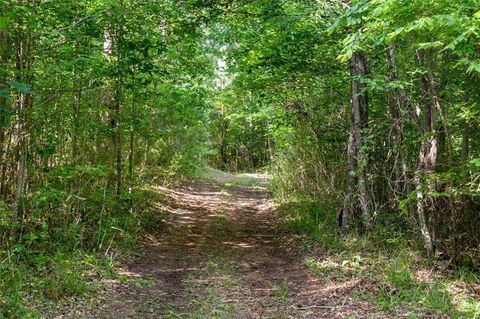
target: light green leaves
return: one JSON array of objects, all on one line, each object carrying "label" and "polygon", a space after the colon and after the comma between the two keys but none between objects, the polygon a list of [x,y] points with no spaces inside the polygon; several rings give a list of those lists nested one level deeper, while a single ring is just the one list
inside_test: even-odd
[{"label": "light green leaves", "polygon": [[10,18],[7,16],[0,16],[0,29],[8,28],[6,27],[8,26],[10,22]]},{"label": "light green leaves", "polygon": [[475,158],[477,159],[472,159],[470,162],[470,164],[478,168],[480,168],[480,158]]}]

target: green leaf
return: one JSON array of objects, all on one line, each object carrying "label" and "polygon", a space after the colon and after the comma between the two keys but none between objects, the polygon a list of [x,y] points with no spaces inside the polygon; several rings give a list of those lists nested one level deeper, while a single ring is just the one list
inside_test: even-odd
[{"label": "green leaf", "polygon": [[5,16],[0,16],[0,28],[5,28],[9,25],[9,21],[10,21],[9,17]]},{"label": "green leaf", "polygon": [[10,94],[8,92],[0,90],[0,98],[10,99],[8,98],[10,98]]},{"label": "green leaf", "polygon": [[478,168],[480,168],[480,158],[477,158],[472,160],[471,159],[470,164],[471,164]]},{"label": "green leaf", "polygon": [[7,82],[9,86],[13,89],[21,92],[22,93],[29,94],[33,94],[33,91],[31,87],[27,85],[26,84],[11,80]]}]

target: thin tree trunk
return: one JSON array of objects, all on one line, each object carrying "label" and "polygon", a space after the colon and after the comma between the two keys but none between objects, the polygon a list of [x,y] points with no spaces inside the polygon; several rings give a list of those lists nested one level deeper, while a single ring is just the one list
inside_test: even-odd
[{"label": "thin tree trunk", "polygon": [[222,105],[221,114],[221,120],[220,131],[221,129],[220,136],[220,148],[221,164],[221,168],[224,169],[227,167],[226,143],[226,136],[228,128],[228,123],[224,116],[224,111]]},{"label": "thin tree trunk", "polygon": [[[74,41],[73,48],[73,58],[75,62],[73,65],[73,76],[74,80],[73,85],[73,100],[74,100],[72,112],[72,135],[71,139],[72,145],[71,162],[73,166],[76,166],[78,162],[78,143],[79,121],[79,117],[81,98],[81,92],[79,83],[78,69],[76,60],[78,56],[78,41]],[[77,14],[76,0],[72,1],[72,10],[75,18]]]},{"label": "thin tree trunk", "polygon": [[[32,104],[32,96],[24,92],[19,92],[16,103],[18,121],[16,130],[17,138],[17,150],[18,154],[17,171],[17,177],[15,194],[14,209],[17,213],[18,218],[22,219],[24,216],[24,207],[23,202],[25,186],[27,175],[27,165],[29,136],[27,130],[27,111]],[[26,34],[20,31],[19,36],[18,34],[17,59],[16,67],[18,74],[18,79],[30,86],[32,85],[32,77],[28,71],[31,67],[30,55],[31,47],[31,38]]]},{"label": "thin tree trunk", "polygon": [[116,173],[115,178],[115,186],[116,194],[117,196],[121,193],[122,175],[122,144],[121,127],[119,122],[121,114],[121,101],[120,103],[121,96],[121,92],[120,85],[121,87],[120,79],[118,79],[116,91],[115,96],[115,122],[114,131],[115,137],[114,135],[115,151],[115,169]]},{"label": "thin tree trunk", "polygon": [[[392,118],[393,143],[396,147],[397,155],[394,165],[394,170],[396,179],[395,184],[395,190],[397,194],[404,196],[412,193],[416,188],[412,180],[412,172],[409,171],[406,155],[403,148],[404,136],[404,124],[403,115],[408,114],[418,130],[423,130],[421,121],[418,113],[403,89],[399,87],[395,87],[390,90],[389,101]],[[391,43],[387,49],[387,63],[389,67],[389,80],[391,84],[400,79],[396,59],[396,48],[394,43]],[[408,208],[411,216],[415,216],[416,210],[414,203],[409,203]]]},{"label": "thin tree trunk", "polygon": [[[29,109],[32,103],[32,96],[26,92],[18,92],[15,103],[17,116],[16,133],[17,158],[16,179],[15,193],[13,207],[16,212],[16,215],[21,221],[24,217],[24,194],[27,176],[28,141],[29,137],[27,130],[27,109]],[[19,82],[24,83],[31,86],[33,80],[30,71],[33,63],[31,55],[33,36],[24,27],[24,17],[20,16],[18,23],[19,27],[16,31],[16,37],[15,41],[16,49],[16,68],[15,79]],[[20,0],[20,4],[29,4],[22,0]],[[31,6],[35,6],[35,1],[32,1]]]},{"label": "thin tree trunk", "polygon": [[358,180],[356,175],[357,167],[357,162],[355,158],[355,149],[354,142],[353,127],[350,132],[347,147],[347,164],[346,168],[347,184],[347,190],[346,195],[343,202],[343,206],[337,215],[337,225],[342,232],[347,232],[349,227],[352,219],[357,218],[360,214],[359,210],[359,206],[355,199],[357,180]]},{"label": "thin tree trunk", "polygon": [[462,132],[462,150],[461,154],[462,164],[464,164],[468,163],[470,155],[470,133],[468,129],[469,128],[464,128]]},{"label": "thin tree trunk", "polygon": [[[121,192],[122,182],[122,131],[120,123],[121,115],[121,111],[123,78],[122,65],[121,67],[122,59],[123,31],[123,12],[119,12],[119,19],[117,29],[116,40],[117,62],[116,66],[117,68],[117,73],[114,102],[115,110],[116,125],[115,130],[116,168],[116,195],[119,196]],[[120,10],[123,10],[123,2],[124,1],[120,0],[121,5]]]},{"label": "thin tree trunk", "polygon": [[11,135],[12,131],[10,130],[5,133],[5,137],[6,145],[4,145],[4,148],[2,157],[3,159],[1,171],[0,193],[5,199],[7,196],[7,189],[8,181],[7,172],[9,167],[8,163],[9,165],[8,158],[9,160],[8,154],[11,154],[11,145],[12,140]]},{"label": "thin tree trunk", "polygon": [[[405,154],[403,149],[404,133],[404,124],[402,114],[402,100],[397,88],[392,88],[389,93],[389,106],[392,123],[391,129],[392,129],[391,141],[395,155],[393,166],[395,198],[402,197],[405,195],[405,185],[407,182],[407,176],[405,158]],[[395,46],[392,42],[387,49],[387,63],[389,67],[389,82],[392,84],[399,80],[398,72],[396,62],[396,54]]]},{"label": "thin tree trunk", "polygon": [[[3,113],[3,110],[7,109],[7,101],[6,97],[0,94],[0,109],[2,112],[0,115],[0,170],[1,174],[0,189],[0,195],[4,195],[5,176],[6,172],[7,161],[6,138],[6,129],[7,119]],[[0,32],[0,93],[7,94],[7,76],[6,71],[8,67],[10,51],[9,44],[9,34],[7,29],[2,29]]]},{"label": "thin tree trunk", "polygon": [[224,169],[226,168],[227,164],[226,152],[225,137],[225,128],[223,124],[222,123],[221,129],[220,148],[221,164],[221,168]]},{"label": "thin tree trunk", "polygon": [[[136,100],[135,98],[135,94],[133,94],[131,106],[131,124],[130,131],[129,144],[128,165],[128,177],[129,183],[130,188],[132,188],[134,179],[133,174],[134,155],[135,133],[134,116],[135,118],[135,104]],[[135,85],[133,85],[133,89],[135,90]],[[132,76],[135,77],[135,74]],[[135,81],[132,82],[135,83]]]},{"label": "thin tree trunk", "polygon": [[[429,71],[424,71],[420,79],[422,98],[424,123],[423,121],[423,136],[420,151],[419,162],[415,179],[417,198],[417,216],[420,229],[424,241],[424,245],[427,256],[433,256],[434,252],[434,240],[428,224],[427,211],[428,199],[427,192],[433,187],[429,184],[428,175],[434,172],[437,158],[437,142],[434,119],[435,99],[436,93],[431,91],[434,89],[432,81],[434,75],[429,75]],[[425,61],[425,50],[418,50],[416,53],[418,64],[423,67],[427,65]]]},{"label": "thin tree trunk", "polygon": [[[468,121],[465,121],[464,124],[462,131],[462,139],[461,156],[462,164],[464,165],[468,164],[470,156],[470,147],[471,149],[470,143],[471,135]],[[464,102],[468,104],[470,100],[470,96],[468,92],[468,90],[466,90],[464,94]]]},{"label": "thin tree trunk", "polygon": [[[117,60],[115,66],[116,75],[114,79],[114,83],[112,92],[113,96],[109,101],[109,106],[112,110],[112,114],[110,114],[110,123],[112,131],[112,147],[114,151],[113,154],[112,169],[114,172],[113,180],[115,187],[115,193],[118,197],[121,191],[122,173],[122,147],[120,119],[121,113],[121,100],[122,92],[121,88],[122,84],[121,69],[121,27],[117,26],[116,34],[112,34],[111,30],[107,28],[104,33],[103,55],[106,59],[111,62],[111,57],[115,47],[117,56]],[[114,29],[113,25],[110,29]],[[115,22],[119,25],[118,21]]]},{"label": "thin tree trunk", "polygon": [[134,185],[133,184],[133,168],[134,152],[134,148],[135,132],[133,126],[130,131],[129,146],[129,150],[128,167],[130,186]]},{"label": "thin tree trunk", "polygon": [[337,225],[345,232],[353,221],[364,231],[369,229],[371,224],[371,212],[370,208],[371,202],[368,190],[367,170],[368,158],[365,142],[364,134],[368,124],[368,96],[364,79],[367,74],[367,62],[363,52],[355,52],[352,56],[350,60],[351,96],[351,105],[350,130],[347,148],[347,192],[345,196],[343,206],[337,215]]},{"label": "thin tree trunk", "polygon": [[73,112],[72,131],[72,157],[71,162],[75,167],[79,162],[79,155],[78,140],[79,128],[80,112],[81,94],[81,90],[78,88],[76,88],[74,94]]},{"label": "thin tree trunk", "polygon": [[352,56],[350,63],[351,89],[351,119],[352,135],[353,139],[352,143],[353,149],[350,155],[353,156],[353,160],[356,161],[356,174],[357,178],[356,189],[358,193],[358,202],[361,213],[361,225],[365,230],[369,230],[371,225],[371,202],[368,189],[367,171],[368,163],[368,152],[366,148],[365,137],[365,130],[368,126],[368,94],[366,90],[366,86],[364,79],[367,74],[367,62],[365,56],[362,52],[355,52]]}]

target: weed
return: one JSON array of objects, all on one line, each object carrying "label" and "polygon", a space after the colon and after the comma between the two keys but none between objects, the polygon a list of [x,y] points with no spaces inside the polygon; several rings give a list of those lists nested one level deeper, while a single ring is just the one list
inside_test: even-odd
[{"label": "weed", "polygon": [[478,299],[470,298],[466,298],[459,303],[459,307],[464,314],[469,318],[476,319],[480,318],[480,302]]},{"label": "weed", "polygon": [[427,269],[432,266],[432,261],[420,258],[415,254],[415,250],[408,245],[408,240],[402,232],[394,229],[389,233],[385,227],[378,227],[367,236],[361,236],[354,234],[341,238],[327,229],[322,234],[317,231],[322,228],[322,223],[334,229],[335,225],[328,221],[328,217],[317,213],[322,206],[310,202],[302,204],[298,203],[281,206],[284,225],[291,231],[308,234],[310,239],[303,241],[308,243],[307,250],[315,256],[316,246],[321,247],[323,252],[319,257],[312,257],[306,258],[305,262],[309,269],[327,284],[332,282],[336,283],[348,281],[353,279],[376,283],[375,287],[351,297],[369,299],[385,311],[392,311],[399,308],[412,315],[430,312],[456,317],[460,314],[467,317],[479,316],[480,304],[472,298],[453,293],[449,288],[456,280],[461,283],[478,283],[478,276],[467,269],[461,268],[456,271],[454,278],[432,278],[425,280],[418,278],[414,270]]},{"label": "weed", "polygon": [[289,297],[289,283],[288,279],[284,279],[284,281],[279,286],[274,288],[272,292],[273,296],[273,298],[279,301],[284,302],[288,301]]},{"label": "weed", "polygon": [[343,250],[343,243],[336,231],[336,224],[334,216],[330,207],[326,206],[319,202],[315,201],[302,201],[300,202],[291,202],[278,205],[277,209],[282,221],[283,228],[291,232],[307,234],[316,240],[316,246],[320,245],[325,250]]}]

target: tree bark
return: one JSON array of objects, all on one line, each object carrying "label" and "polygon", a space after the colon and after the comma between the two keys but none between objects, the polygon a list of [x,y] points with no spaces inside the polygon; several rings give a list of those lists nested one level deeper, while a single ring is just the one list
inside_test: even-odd
[{"label": "tree bark", "polygon": [[[420,81],[422,98],[423,112],[423,136],[421,144],[418,167],[415,179],[417,198],[417,216],[420,229],[424,241],[424,245],[427,256],[433,256],[435,251],[433,235],[429,228],[427,215],[428,193],[433,187],[428,180],[428,175],[434,172],[436,164],[438,148],[435,128],[434,111],[436,107],[436,103],[439,103],[435,90],[434,77],[430,70],[424,70],[421,76]],[[427,58],[424,50],[418,50],[416,53],[417,60],[420,67],[427,67],[426,59]]]},{"label": "tree bark", "polygon": [[228,129],[228,123],[223,114],[223,109],[222,111],[221,125],[220,130],[221,130],[220,135],[220,148],[221,164],[221,168],[223,169],[227,168],[227,163],[228,161],[226,151],[226,136]]},{"label": "tree bark", "polygon": [[[15,103],[16,107],[17,117],[16,133],[17,137],[17,165],[16,184],[14,206],[18,218],[23,219],[24,215],[24,202],[23,204],[25,186],[27,177],[27,163],[28,153],[29,135],[27,129],[27,111],[33,105],[32,95],[25,92],[19,92]],[[31,87],[33,79],[30,71],[33,63],[31,53],[33,37],[27,32],[20,28],[17,34],[16,61],[16,78],[19,82],[23,82]]]},{"label": "tree bark", "polygon": [[[0,195],[4,195],[4,190],[6,170],[7,163],[6,162],[7,158],[6,145],[6,132],[5,128],[7,124],[7,119],[4,114],[4,112],[7,108],[7,98],[0,95],[0,165],[1,178],[0,185]],[[8,65],[10,56],[9,37],[8,29],[0,29],[0,93],[7,94],[8,91],[7,86],[7,77],[6,70],[8,69]],[[4,5],[2,9],[6,9]]]},{"label": "tree bark", "polygon": [[[407,173],[405,158],[405,153],[403,149],[404,135],[404,123],[402,113],[402,99],[398,88],[391,88],[389,92],[389,109],[392,122],[391,131],[391,141],[395,155],[393,166],[394,184],[395,198],[401,197],[405,196],[405,190],[407,181]],[[387,64],[389,68],[389,72],[388,81],[392,84],[399,80],[399,77],[396,62],[396,51],[394,43],[391,43],[387,49]]]},{"label": "tree bark", "polygon": [[[103,53],[105,58],[110,62],[113,54],[117,55],[115,64],[113,65],[115,73],[113,78],[112,93],[111,91],[112,97],[108,99],[109,101],[109,107],[112,111],[110,115],[110,123],[112,135],[112,147],[114,151],[112,158],[112,168],[113,174],[112,178],[115,186],[115,193],[118,197],[121,191],[122,183],[122,141],[120,120],[121,114],[122,81],[121,58],[122,26],[119,26],[119,21],[113,21],[109,28],[107,27],[104,33]],[[115,23],[117,24],[115,29]]]},{"label": "tree bark", "polygon": [[368,160],[368,151],[366,148],[365,130],[368,126],[368,97],[367,88],[364,80],[367,74],[367,63],[366,58],[363,52],[354,52],[350,61],[351,91],[351,119],[352,135],[353,139],[352,144],[353,148],[351,154],[355,162],[357,179],[356,188],[358,195],[358,203],[361,214],[361,220],[360,224],[364,230],[369,230],[371,225],[371,212],[370,208],[371,202],[369,194],[367,174]]},{"label": "tree bark", "polygon": [[[71,162],[74,167],[79,163],[79,154],[78,139],[80,120],[80,112],[82,93],[80,84],[79,73],[77,62],[79,47],[79,41],[74,39],[73,46],[73,57],[74,61],[73,68],[73,75],[74,81],[72,93],[73,93],[73,97],[72,122],[72,133],[71,141],[72,145]],[[78,20],[77,11],[77,1],[73,0],[71,4],[74,17]]]},{"label": "tree bark", "polygon": [[[135,112],[136,108],[135,107],[136,98],[135,94],[133,94],[130,113],[131,113],[131,118],[130,131],[129,142],[128,165],[128,177],[130,190],[133,186],[134,182],[133,169],[134,171],[134,156],[135,134],[135,126],[134,122]],[[135,89],[135,85],[133,85],[134,91]],[[134,73],[133,78],[134,80],[135,74],[135,73]],[[135,81],[132,82],[135,83]]]},{"label": "tree bark", "polygon": [[342,209],[337,216],[337,225],[345,231],[353,220],[362,231],[368,231],[371,227],[372,218],[371,207],[371,201],[368,186],[368,178],[367,174],[368,160],[368,152],[366,148],[365,130],[368,128],[368,95],[365,80],[367,73],[367,61],[363,52],[354,52],[349,63],[351,83],[351,105],[350,130],[347,148],[347,193],[345,197]]},{"label": "tree bark", "polygon": [[[116,51],[117,57],[116,70],[117,74],[116,78],[114,99],[115,115],[115,144],[116,160],[115,158],[116,168],[116,195],[119,196],[121,192],[122,182],[122,129],[120,124],[121,114],[121,105],[123,81],[122,59],[123,31],[123,12],[119,12],[118,24],[116,31]],[[120,0],[120,10],[123,10],[123,1]]]}]

